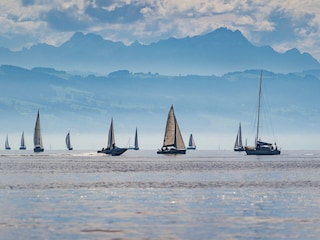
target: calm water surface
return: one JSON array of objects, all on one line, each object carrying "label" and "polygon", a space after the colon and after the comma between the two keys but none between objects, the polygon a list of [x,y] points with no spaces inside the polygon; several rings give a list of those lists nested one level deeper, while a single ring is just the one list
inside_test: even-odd
[{"label": "calm water surface", "polygon": [[128,151],[120,157],[113,157],[97,154],[93,151],[49,151],[39,154],[34,154],[30,151],[0,151],[0,239],[320,239],[320,151],[288,151],[279,156],[247,156],[243,153],[237,153],[229,151],[187,151],[186,156],[158,156],[155,151]]}]

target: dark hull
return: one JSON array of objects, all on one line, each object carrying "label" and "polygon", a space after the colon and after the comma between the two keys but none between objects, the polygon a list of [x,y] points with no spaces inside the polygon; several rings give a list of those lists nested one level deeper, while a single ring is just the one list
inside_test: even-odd
[{"label": "dark hull", "polygon": [[187,150],[196,150],[196,147],[187,147]]},{"label": "dark hull", "polygon": [[18,149],[22,150],[26,150],[26,147],[21,147]]},{"label": "dark hull", "polygon": [[167,150],[159,150],[158,149],[157,154],[184,154],[186,153],[186,149],[169,149]]},{"label": "dark hull", "polygon": [[72,151],[74,149],[71,147],[67,149],[70,151]]},{"label": "dark hull", "polygon": [[11,150],[11,148],[10,147],[6,147],[5,150]]},{"label": "dark hull", "polygon": [[44,148],[38,146],[33,149],[35,153],[36,152],[44,152]]},{"label": "dark hull", "polygon": [[103,153],[114,156],[118,156],[122,154],[128,150],[127,148],[116,148],[112,149],[103,149],[96,152],[101,153]]},{"label": "dark hull", "polygon": [[128,150],[139,150],[139,147],[129,147]]},{"label": "dark hull", "polygon": [[248,156],[249,155],[279,155],[281,153],[280,150],[275,149],[271,150],[265,149],[247,149],[245,150]]},{"label": "dark hull", "polygon": [[246,150],[242,147],[238,147],[240,148],[234,148],[234,151],[239,152],[245,151]]}]

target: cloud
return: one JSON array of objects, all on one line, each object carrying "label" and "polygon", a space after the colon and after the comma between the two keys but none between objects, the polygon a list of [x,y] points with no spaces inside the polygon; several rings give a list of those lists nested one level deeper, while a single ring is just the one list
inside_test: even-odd
[{"label": "cloud", "polygon": [[104,38],[128,43],[139,41],[146,44],[170,37],[178,38],[208,33],[220,27],[227,27],[233,30],[239,29],[251,42],[257,45],[269,45],[286,50],[295,47],[302,51],[308,51],[320,58],[320,28],[320,13],[316,10],[320,9],[320,2],[311,0],[300,1],[296,0],[261,0],[257,1],[249,0],[157,0],[59,0],[52,1],[47,0],[23,0],[19,1],[0,1],[0,21],[1,25],[0,36],[3,40],[9,36],[30,35],[24,45],[21,40],[10,39],[12,47],[16,43],[16,47],[23,47],[30,44],[29,39],[38,39],[33,43],[48,41],[50,35],[50,42],[61,43],[66,40],[60,36],[70,37],[75,31],[91,32],[102,35]]},{"label": "cloud", "polygon": [[[143,16],[141,12],[144,7],[142,4],[142,6],[138,4],[129,4],[122,6],[115,6],[111,7],[113,1],[105,1],[102,5],[98,5],[96,4],[92,6],[88,6],[85,11],[86,14],[92,18],[98,20],[99,22],[106,23],[128,23],[135,22],[143,18]],[[106,2],[110,3],[106,5]]]}]

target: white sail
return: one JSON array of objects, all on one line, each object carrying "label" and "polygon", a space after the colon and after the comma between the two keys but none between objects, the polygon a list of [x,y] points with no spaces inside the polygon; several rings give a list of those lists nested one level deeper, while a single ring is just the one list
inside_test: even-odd
[{"label": "white sail", "polygon": [[6,150],[10,149],[8,137],[8,134],[6,137],[5,145],[5,149],[8,149]]},{"label": "white sail", "polygon": [[136,127],[135,136],[134,147],[135,149],[139,149],[138,138],[137,128]]},{"label": "white sail", "polygon": [[24,137],[24,133],[23,131],[21,137],[20,150],[22,150],[26,149],[25,141]]},{"label": "white sail", "polygon": [[242,140],[242,136],[241,123],[239,123],[239,127],[236,139],[234,146],[234,150],[235,149],[243,147]]},{"label": "white sail", "polygon": [[170,111],[169,110],[167,121],[165,133],[163,146],[166,147],[173,146],[177,148],[178,149],[183,149],[186,147],[185,146],[178,123],[175,116],[173,106],[171,106]]},{"label": "white sail", "polygon": [[195,142],[192,134],[190,134],[189,141],[188,149],[189,148],[196,148]]},{"label": "white sail", "polygon": [[115,140],[114,131],[113,124],[113,120],[112,118],[111,122],[108,135],[108,143],[107,147],[108,149],[112,149],[115,148]]},{"label": "white sail", "polygon": [[42,137],[41,132],[40,121],[40,117],[39,112],[38,110],[37,116],[34,132],[34,146],[37,147],[43,148]]}]

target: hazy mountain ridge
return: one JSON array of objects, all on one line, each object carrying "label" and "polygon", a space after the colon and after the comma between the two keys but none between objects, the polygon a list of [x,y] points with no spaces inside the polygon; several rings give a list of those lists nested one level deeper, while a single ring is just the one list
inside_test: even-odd
[{"label": "hazy mountain ridge", "polygon": [[282,54],[276,51],[269,46],[264,46],[258,47],[253,45],[244,37],[240,31],[233,31],[223,28],[221,28],[202,36],[187,37],[180,39],[171,38],[147,45],[143,45],[136,42],[127,47],[122,42],[114,42],[109,40],[105,40],[100,36],[93,34],[76,33],[67,41],[60,46],[56,47],[45,44],[38,44],[30,48],[15,52],[2,48],[0,50],[0,63],[23,66],[28,68],[39,67],[52,67],[57,69],[72,70],[80,70],[83,72],[95,72],[105,74],[121,69],[128,69],[133,72],[156,72],[167,75],[185,75],[192,74],[203,75],[222,74],[226,72],[237,71],[243,71],[247,69],[268,69],[269,71],[285,73],[301,71],[313,69],[320,69],[320,63],[308,53],[301,53],[296,49],[292,49]]},{"label": "hazy mountain ridge", "polygon": [[[19,128],[33,127],[36,112],[39,108],[45,121],[44,125],[47,132],[63,131],[70,128],[78,132],[93,132],[106,131],[107,123],[113,116],[116,120],[119,131],[132,131],[136,125],[149,132],[159,132],[163,131],[168,110],[173,103],[178,116],[181,128],[201,132],[211,131],[220,133],[233,131],[240,120],[245,128],[251,126],[256,106],[260,70],[251,70],[228,73],[220,77],[216,76],[165,76],[149,73],[134,73],[124,70],[111,73],[107,76],[97,76],[93,75],[83,76],[70,74],[64,71],[59,71],[49,68],[35,68],[30,70],[18,67],[5,65],[0,67],[0,112],[2,116],[0,122],[2,131],[15,131]],[[320,100],[318,92],[320,88],[320,71],[312,71],[287,74],[280,74],[264,71],[263,75],[265,96],[268,101],[268,112],[279,132],[301,131],[310,132],[319,131],[320,111],[317,105]]]}]

